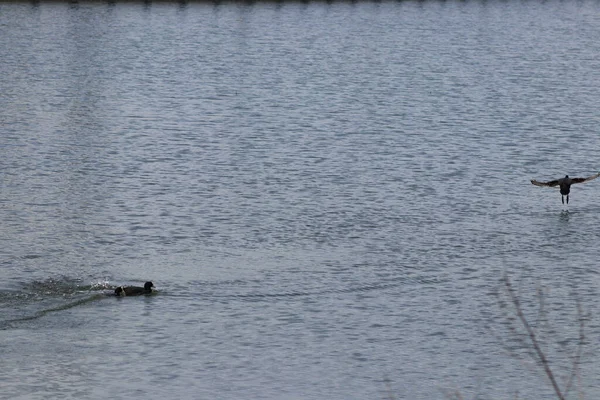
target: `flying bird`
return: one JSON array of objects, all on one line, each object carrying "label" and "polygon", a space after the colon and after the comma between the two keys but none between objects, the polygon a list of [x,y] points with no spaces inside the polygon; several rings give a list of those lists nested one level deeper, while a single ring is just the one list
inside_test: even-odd
[{"label": "flying bird", "polygon": [[535,180],[531,180],[531,183],[537,186],[542,186],[553,187],[560,186],[561,199],[563,204],[565,203],[565,195],[566,197],[566,203],[569,204],[569,198],[570,188],[572,184],[582,183],[598,178],[600,175],[600,173],[593,175],[586,178],[571,178],[567,175],[563,178],[558,179],[546,182],[540,182]]}]

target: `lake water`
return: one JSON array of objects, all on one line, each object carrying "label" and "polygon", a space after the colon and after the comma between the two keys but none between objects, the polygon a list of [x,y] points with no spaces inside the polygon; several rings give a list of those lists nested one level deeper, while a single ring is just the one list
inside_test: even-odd
[{"label": "lake water", "polygon": [[[600,290],[600,180],[573,186],[569,205],[563,206],[557,189],[534,187],[528,180],[591,175],[600,170],[600,4],[596,1],[446,1],[308,2],[0,2],[0,399],[78,398],[95,399],[446,399],[459,392],[465,399],[557,398],[541,367],[529,356],[527,339],[507,301],[501,278],[508,276],[563,388],[574,363],[577,367],[569,398],[599,398]],[[138,285],[152,279],[157,295],[119,298],[109,296],[117,285]],[[583,346],[578,348],[579,320],[585,321]]]}]

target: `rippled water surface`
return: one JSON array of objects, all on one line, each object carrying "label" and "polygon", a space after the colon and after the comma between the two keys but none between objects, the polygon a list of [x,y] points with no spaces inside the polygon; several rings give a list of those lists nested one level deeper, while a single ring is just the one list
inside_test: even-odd
[{"label": "rippled water surface", "polygon": [[[508,276],[564,390],[574,363],[577,367],[569,397],[592,399],[600,397],[598,349],[600,334],[599,296],[600,180],[573,186],[568,207],[561,204],[559,190],[532,186],[529,179],[550,180],[564,175],[587,176],[600,171],[600,3],[586,0],[577,2],[417,1],[347,2],[18,2],[0,3],[0,366],[1,398],[302,399],[446,399],[457,393],[466,398],[556,398],[547,378],[528,352],[527,338],[514,316],[502,277]],[[109,296],[117,285],[141,284],[151,279],[159,291],[153,296],[117,298]],[[584,323],[585,341],[577,358],[581,319]]]}]

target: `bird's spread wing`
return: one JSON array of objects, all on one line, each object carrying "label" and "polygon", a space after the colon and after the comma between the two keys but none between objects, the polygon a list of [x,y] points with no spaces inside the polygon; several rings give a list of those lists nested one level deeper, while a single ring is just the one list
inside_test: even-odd
[{"label": "bird's spread wing", "polygon": [[572,178],[572,183],[581,183],[589,181],[599,177],[600,175],[600,173],[596,174],[595,174],[586,178]]},{"label": "bird's spread wing", "polygon": [[543,186],[549,187],[553,187],[558,185],[559,184],[558,180],[554,180],[547,182],[540,182],[535,180],[531,180],[531,183],[537,186],[545,187]]}]

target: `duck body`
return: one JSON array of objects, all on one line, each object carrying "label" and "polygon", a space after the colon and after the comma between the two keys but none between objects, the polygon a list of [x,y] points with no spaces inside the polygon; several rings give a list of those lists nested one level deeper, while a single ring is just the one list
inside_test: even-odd
[{"label": "duck body", "polygon": [[582,183],[598,178],[600,175],[600,173],[593,175],[586,178],[571,178],[567,175],[563,178],[553,180],[546,182],[540,182],[536,180],[531,180],[531,183],[537,186],[555,187],[558,186],[560,190],[562,203],[565,204],[565,195],[566,197],[566,202],[568,205],[569,201],[570,188],[572,184]]},{"label": "duck body", "polygon": [[154,286],[152,282],[149,281],[144,284],[144,287],[130,286],[120,286],[115,289],[115,295],[119,297],[132,296],[150,294],[154,291],[152,289]]}]

